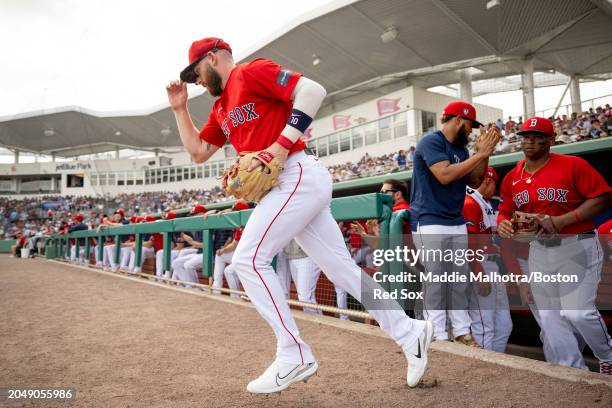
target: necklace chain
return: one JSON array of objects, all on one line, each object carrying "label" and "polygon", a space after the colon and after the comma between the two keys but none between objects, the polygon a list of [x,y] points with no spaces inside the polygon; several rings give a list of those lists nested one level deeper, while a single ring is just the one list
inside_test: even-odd
[{"label": "necklace chain", "polygon": [[525,178],[523,178],[526,162],[523,165],[521,169],[521,173],[520,178],[519,180],[515,182],[515,184],[521,181],[526,181],[527,184],[530,184],[535,177],[535,174],[545,166],[550,160],[550,155],[545,162],[538,168],[534,171],[533,171],[529,177]]}]

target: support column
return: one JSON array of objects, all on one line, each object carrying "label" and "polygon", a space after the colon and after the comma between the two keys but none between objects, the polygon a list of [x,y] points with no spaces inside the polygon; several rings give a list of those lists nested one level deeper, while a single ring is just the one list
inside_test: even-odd
[{"label": "support column", "polygon": [[14,153],[14,163],[17,164],[19,163],[20,152],[19,150],[15,150]]},{"label": "support column", "polygon": [[529,58],[525,60],[523,66],[522,81],[523,103],[524,120],[534,115],[535,113],[534,81],[533,77],[534,69],[534,63],[533,58]]},{"label": "support column", "polygon": [[156,148],[154,149],[155,157],[158,157],[160,152],[159,149],[160,148]]},{"label": "support column", "polygon": [[468,67],[468,69],[462,69],[460,72],[460,83],[459,98],[463,101],[470,103],[472,103],[472,74]]},{"label": "support column", "polygon": [[118,159],[120,158],[119,147],[116,147],[115,150],[115,158]]},{"label": "support column", "polygon": [[56,161],[56,154],[54,153],[51,154],[52,162],[55,163]]},{"label": "support column", "polygon": [[580,84],[580,77],[577,75],[573,75],[570,80],[570,96],[571,100],[572,112],[576,112],[579,115],[582,111],[581,103]]}]

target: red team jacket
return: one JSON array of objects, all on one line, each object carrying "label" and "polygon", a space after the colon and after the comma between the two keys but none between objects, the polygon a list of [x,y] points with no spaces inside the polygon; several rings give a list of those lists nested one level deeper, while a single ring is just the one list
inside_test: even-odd
[{"label": "red team jacket", "polygon": [[[231,73],[221,96],[215,101],[207,122],[200,131],[200,137],[207,142],[217,146],[222,147],[228,140],[238,152],[249,152],[262,150],[267,148],[277,140],[286,124],[292,109],[291,95],[299,79],[302,75],[284,68],[272,61],[264,59],[257,59],[249,63],[237,65]],[[289,154],[303,150],[306,146],[300,138],[290,150]]]},{"label": "red team jacket", "polygon": [[[523,171],[524,160],[519,161],[515,167],[504,177],[501,188],[501,194],[503,201],[499,209],[498,224],[503,220],[510,220],[515,210],[534,213],[547,214],[553,216],[561,215],[579,207],[585,200],[595,198],[610,191],[610,188],[604,178],[589,164],[584,159],[574,156],[551,153],[549,162],[533,175]],[[578,222],[563,229],[561,234],[575,234],[595,229],[595,222],[591,219]]]}]

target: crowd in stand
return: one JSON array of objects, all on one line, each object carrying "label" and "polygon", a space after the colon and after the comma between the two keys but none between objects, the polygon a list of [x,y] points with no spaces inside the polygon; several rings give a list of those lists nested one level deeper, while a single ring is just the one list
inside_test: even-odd
[{"label": "crowd in stand", "polygon": [[[51,196],[23,199],[0,198],[0,239],[14,239],[19,232],[32,236],[57,232],[62,228],[62,224],[74,213],[83,213],[87,219],[89,213],[100,214],[111,214],[118,208],[126,208],[129,215],[152,214],[174,209],[191,207],[199,203],[210,204],[232,200],[218,186],[210,190],[184,190],[177,192],[162,192],[126,193],[113,196],[107,194],[94,197]],[[592,108],[580,114],[574,113],[570,116],[564,115],[549,118],[554,122],[558,144],[570,143],[586,140],[606,137],[612,134],[612,107],[608,103],[603,107]],[[401,150],[397,152],[376,157],[370,156],[367,152],[358,162],[350,162],[328,167],[335,183],[349,180],[393,173],[411,168],[415,147],[411,146],[408,150]],[[502,131],[503,139],[497,148],[496,154],[503,154],[520,150],[519,138],[515,133],[522,124],[522,116],[515,121],[510,116],[506,122],[499,118],[495,123]],[[473,142],[468,147],[473,147]]]},{"label": "crowd in stand", "polygon": [[[595,109],[591,108],[587,111],[582,112],[581,114],[573,113],[568,117],[567,115],[554,116],[548,117],[553,122],[556,135],[556,144],[566,144],[586,140],[590,140],[610,136],[612,133],[612,108],[609,103],[603,107],[600,106]],[[497,127],[502,130],[503,138],[502,142],[498,145],[496,154],[502,154],[520,150],[519,138],[515,135],[522,124],[522,116],[519,116],[518,120],[514,121],[510,116],[505,123],[501,118],[496,121]]]}]

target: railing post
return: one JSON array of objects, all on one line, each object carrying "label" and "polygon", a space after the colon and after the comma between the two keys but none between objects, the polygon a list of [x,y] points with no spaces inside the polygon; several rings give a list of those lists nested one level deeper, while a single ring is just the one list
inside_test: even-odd
[{"label": "railing post", "polygon": [[97,247],[98,255],[98,259],[103,265],[104,255],[104,242],[105,236],[104,236],[100,234],[100,235],[97,236],[97,243],[98,243]]},{"label": "railing post", "polygon": [[119,265],[116,269],[120,269],[120,262],[121,244],[120,235],[115,235],[115,248],[113,256],[115,261],[115,264]]},{"label": "railing post", "polygon": [[163,235],[163,266],[164,274],[167,270],[169,272],[171,268],[171,247],[170,232],[164,232]]},{"label": "railing post", "polygon": [[[381,217],[379,218],[380,230],[380,235],[379,248],[385,250],[390,248],[390,224],[392,212],[391,210],[392,198],[386,194],[382,196],[383,202],[382,200],[383,205]],[[390,262],[384,262],[381,267],[381,271],[384,276],[390,275]],[[388,291],[390,290],[389,283],[385,282],[386,283],[382,284],[383,288]]]},{"label": "railing post", "polygon": [[90,255],[91,247],[90,238],[88,237],[86,238],[85,239],[85,255],[84,253],[85,260],[85,264],[88,265],[89,265],[90,261]]},{"label": "railing post", "polygon": [[[389,245],[390,249],[394,249],[397,247],[402,247],[405,245],[403,231],[403,223],[407,215],[405,209],[404,211],[392,213],[391,217],[390,226]],[[404,263],[400,261],[392,261],[389,266],[389,273],[399,277],[403,271]],[[403,283],[394,282],[389,285],[391,291],[400,294],[402,289],[406,289],[406,285]],[[400,296],[398,296],[398,302],[405,311],[406,308],[406,300]]]},{"label": "railing post", "polygon": [[141,253],[142,255],[142,234],[138,233],[136,233],[135,246],[134,250],[135,256],[135,267],[136,267],[138,271],[140,271],[142,259]]},{"label": "railing post", "polygon": [[75,238],[75,260],[77,263],[79,259],[80,249],[80,240],[79,238]]},{"label": "railing post", "polygon": [[214,249],[213,234],[214,230],[207,229],[203,231],[203,265],[202,272],[203,276],[210,278],[213,274],[213,261]]},{"label": "railing post", "polygon": [[64,259],[70,259],[70,251],[71,247],[70,243],[70,239],[67,234],[65,239],[66,243],[66,250],[64,254]]}]

